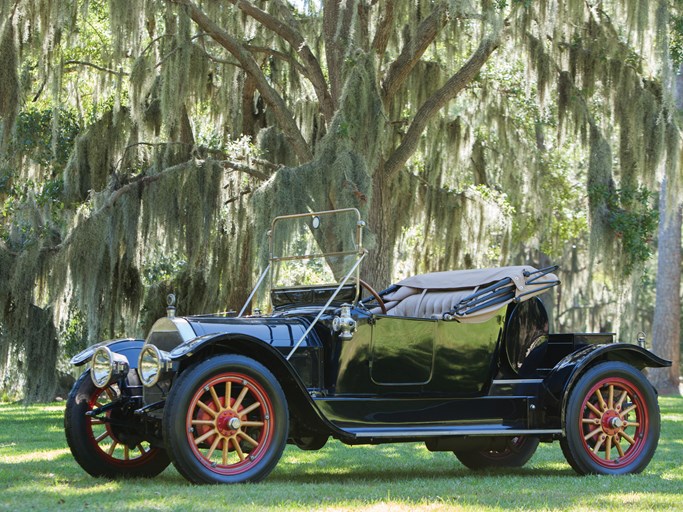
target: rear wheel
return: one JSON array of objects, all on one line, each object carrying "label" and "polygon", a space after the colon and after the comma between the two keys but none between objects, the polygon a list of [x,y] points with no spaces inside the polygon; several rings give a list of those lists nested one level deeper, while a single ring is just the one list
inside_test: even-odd
[{"label": "rear wheel", "polygon": [[118,385],[114,384],[102,389],[95,386],[88,371],[84,372],[74,385],[66,404],[64,423],[67,442],[75,459],[86,472],[95,477],[152,477],[158,475],[169,465],[170,461],[163,449],[153,447],[140,437],[141,425],[136,425],[137,419],[119,407],[112,408],[97,418],[86,416],[86,412],[102,407],[116,401],[121,397]]},{"label": "rear wheel", "polygon": [[520,436],[508,438],[505,448],[498,450],[476,451],[458,451],[454,452],[459,461],[468,468],[476,470],[499,467],[520,467],[528,462],[535,452],[539,444],[538,437]]},{"label": "rear wheel", "polygon": [[270,473],[279,460],[286,444],[289,420],[285,396],[277,380],[263,365],[247,357],[236,355],[220,355],[202,362],[182,373],[169,394],[164,411],[164,438],[174,465],[182,475],[194,483],[235,483],[260,481]]},{"label": "rear wheel", "polygon": [[570,394],[565,415],[565,436],[561,440],[562,450],[569,464],[580,474],[615,474],[638,473],[647,466],[657,447],[660,430],[660,414],[655,391],[641,372],[629,365],[619,362],[606,362],[591,368],[578,381]]}]

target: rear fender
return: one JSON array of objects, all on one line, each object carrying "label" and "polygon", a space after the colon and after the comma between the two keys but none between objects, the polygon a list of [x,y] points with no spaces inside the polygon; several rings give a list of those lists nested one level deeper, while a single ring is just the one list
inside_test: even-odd
[{"label": "rear fender", "polygon": [[283,388],[293,417],[310,430],[342,437],[348,437],[348,435],[333,425],[321,412],[310,395],[306,387],[293,367],[277,349],[257,338],[242,334],[221,333],[198,337],[174,349],[170,354],[172,360],[179,373],[183,371],[196,362],[207,358],[213,355],[226,353],[243,355],[258,361],[271,371]]},{"label": "rear fender", "polygon": [[658,368],[671,366],[671,362],[661,358],[649,351],[637,345],[621,343],[613,343],[602,345],[588,345],[563,358],[553,369],[549,376],[544,381],[547,392],[552,402],[559,406],[561,403],[560,416],[564,425],[564,415],[569,395],[578,379],[590,368],[601,362],[610,361],[619,361],[630,365],[640,370],[647,367]]}]

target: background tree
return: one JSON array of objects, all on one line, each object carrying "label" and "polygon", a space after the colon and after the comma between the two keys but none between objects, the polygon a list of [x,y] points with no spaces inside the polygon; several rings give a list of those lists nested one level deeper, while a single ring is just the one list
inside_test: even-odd
[{"label": "background tree", "polygon": [[[683,124],[683,14],[673,6],[670,22],[672,27],[670,50],[674,69],[667,69],[665,87],[669,89],[672,102],[672,114],[679,129],[677,153],[672,156],[666,166],[660,189],[660,214],[658,233],[658,255],[656,304],[653,322],[653,349],[662,356],[673,361],[671,368],[650,371],[650,379],[662,394],[678,394],[680,382],[681,299],[680,295],[681,273],[681,249],[682,205],[680,194],[680,179],[682,153],[680,128]],[[664,17],[667,13],[662,9],[659,14]],[[667,45],[662,50],[667,51]]]},{"label": "background tree", "polygon": [[55,365],[65,356],[102,337],[144,331],[163,306],[162,296],[172,289],[179,295],[181,312],[238,307],[245,298],[262,254],[264,228],[273,214],[355,206],[369,219],[371,256],[365,275],[377,288],[412,272],[528,262],[562,264],[563,289],[550,308],[560,329],[616,330],[625,340],[650,327],[653,301],[650,256],[656,224],[657,169],[677,169],[677,141],[664,86],[658,41],[668,41],[668,4],[635,0],[620,2],[475,2],[384,0],[355,0],[291,3],[281,0],[86,2],[68,3],[0,0],[2,156],[0,183],[3,216],[0,252],[0,377],[8,389],[21,383],[28,399],[48,399],[55,386]]}]

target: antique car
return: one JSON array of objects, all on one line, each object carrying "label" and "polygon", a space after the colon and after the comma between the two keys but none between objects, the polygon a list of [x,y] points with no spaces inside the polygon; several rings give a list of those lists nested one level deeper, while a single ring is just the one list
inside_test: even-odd
[{"label": "antique car", "polygon": [[539,269],[529,266],[438,272],[411,276],[379,292],[361,279],[364,222],[355,208],[277,217],[270,228],[266,267],[241,311],[193,316],[175,316],[175,298],[170,295],[166,316],[156,322],[145,339],[117,339],[94,345],[71,359],[76,366],[89,364],[70,392],[65,412],[65,432],[73,457],[93,477],[157,476],[171,461],[181,474],[194,483],[260,482],[274,469],[288,442],[304,450],[320,450],[330,437],[350,445],[422,441],[430,451],[451,451],[469,469],[523,466],[542,442],[558,441],[569,464],[579,474],[619,474],[640,472],[647,466],[657,447],[661,423],[656,393],[641,371],[645,368],[671,365],[638,344],[616,343],[612,333],[549,333],[548,314],[538,295],[559,284],[554,267]]}]

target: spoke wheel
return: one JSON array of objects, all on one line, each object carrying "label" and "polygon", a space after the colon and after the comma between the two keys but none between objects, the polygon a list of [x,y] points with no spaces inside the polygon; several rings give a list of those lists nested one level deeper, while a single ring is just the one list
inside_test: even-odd
[{"label": "spoke wheel", "polygon": [[174,463],[180,472],[191,481],[199,483],[235,483],[247,481],[258,481],[266,477],[278,462],[287,439],[288,416],[284,395],[277,381],[265,367],[247,357],[223,355],[212,358],[184,372],[171,391],[164,413],[165,438]]},{"label": "spoke wheel", "polygon": [[570,395],[565,418],[566,437],[562,441],[562,447],[566,457],[574,469],[583,474],[590,473],[618,474],[641,472],[649,462],[658,444],[660,423],[659,410],[654,390],[642,374],[634,368],[622,363],[611,362],[601,364],[588,371],[579,381]]},{"label": "spoke wheel", "polygon": [[93,476],[118,477],[150,477],[155,476],[165,469],[170,462],[164,450],[150,445],[136,430],[142,428],[136,418],[132,418],[118,408],[111,409],[97,418],[86,416],[86,412],[102,407],[118,400],[120,396],[119,386],[115,384],[103,389],[95,387],[90,378],[88,370],[77,381],[68,399],[65,414],[65,432],[69,446],[74,457],[84,470]]},{"label": "spoke wheel", "polygon": [[522,467],[529,461],[536,451],[540,441],[537,437],[521,436],[508,438],[506,447],[500,450],[482,450],[458,451],[454,452],[459,461],[468,468],[475,470],[500,467]]}]

